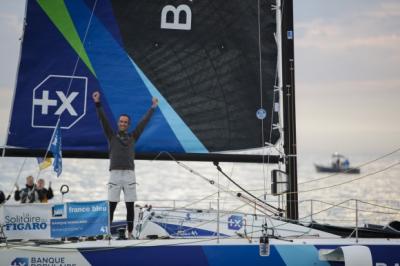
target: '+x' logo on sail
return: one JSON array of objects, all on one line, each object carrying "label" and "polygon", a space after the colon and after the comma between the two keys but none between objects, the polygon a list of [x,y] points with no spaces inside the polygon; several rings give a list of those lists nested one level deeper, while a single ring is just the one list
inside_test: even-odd
[{"label": "'+x' logo on sail", "polygon": [[70,76],[50,75],[33,89],[32,108],[32,127],[47,128],[54,128],[57,123],[58,119],[60,119],[60,126],[64,129],[69,129],[81,119],[85,115],[86,111],[87,83],[87,77]]},{"label": "'+x' logo on sail", "polygon": [[[75,110],[71,104],[78,94],[78,92],[72,92],[67,98],[62,91],[56,91],[57,96],[58,96],[62,103],[62,105],[58,108],[54,114],[56,115],[60,115],[66,110],[73,116],[77,116],[77,114]],[[49,99],[49,91],[47,90],[43,90],[42,93],[42,99],[33,99],[33,105],[37,105],[41,106],[41,112],[44,116],[48,114],[48,107],[51,106],[57,106],[57,100],[55,100]]]}]

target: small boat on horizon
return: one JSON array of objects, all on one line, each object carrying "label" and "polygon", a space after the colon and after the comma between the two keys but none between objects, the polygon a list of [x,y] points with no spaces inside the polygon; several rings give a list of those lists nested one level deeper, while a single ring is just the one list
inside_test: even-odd
[{"label": "small boat on horizon", "polygon": [[350,163],[349,159],[345,156],[336,152],[332,154],[331,165],[326,165],[314,164],[317,171],[317,172],[328,173],[338,173],[355,174],[359,174],[360,172],[360,168],[356,167],[350,167]]}]

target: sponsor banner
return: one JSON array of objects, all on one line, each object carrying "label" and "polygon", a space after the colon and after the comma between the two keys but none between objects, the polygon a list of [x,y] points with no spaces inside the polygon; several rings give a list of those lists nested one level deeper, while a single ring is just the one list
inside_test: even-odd
[{"label": "sponsor banner", "polygon": [[51,216],[51,204],[39,203],[41,204],[30,204],[8,205],[3,205],[3,217],[1,218],[3,226],[4,233],[8,239],[50,239],[50,225],[49,227]]},{"label": "sponsor banner", "polygon": [[51,221],[51,238],[79,236],[91,236],[107,234],[109,230],[108,222],[108,201],[98,201],[96,202],[89,202],[69,203],[58,205],[54,205],[52,210],[54,217]]},{"label": "sponsor banner", "polygon": [[9,239],[45,239],[78,236],[93,236],[103,234],[107,234],[109,230],[109,214],[107,201],[94,201],[92,202],[76,202],[60,204],[31,204],[5,205],[1,206],[2,210],[0,220],[3,225],[5,235]]},{"label": "sponsor banner", "polygon": [[15,249],[6,249],[0,250],[0,265],[9,266],[87,266],[91,265],[78,250],[74,249],[69,249],[68,252],[60,252],[60,250],[48,249],[43,249],[39,247],[33,247],[35,248],[21,250]]}]

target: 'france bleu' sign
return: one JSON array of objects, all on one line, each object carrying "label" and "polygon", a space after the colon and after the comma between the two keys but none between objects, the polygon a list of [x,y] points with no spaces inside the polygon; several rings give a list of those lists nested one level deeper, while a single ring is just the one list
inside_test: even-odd
[{"label": "'france bleu' sign", "polygon": [[109,233],[109,210],[107,201],[94,201],[90,202],[73,202],[61,204],[33,204],[1,205],[3,215],[0,218],[0,224],[3,224],[4,233],[8,239],[45,239],[65,237],[93,236],[107,234]]}]

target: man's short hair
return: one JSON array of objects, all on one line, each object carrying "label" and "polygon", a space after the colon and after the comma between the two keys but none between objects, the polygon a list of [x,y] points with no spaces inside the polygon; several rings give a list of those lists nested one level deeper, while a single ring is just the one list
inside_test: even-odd
[{"label": "man's short hair", "polygon": [[128,118],[128,122],[131,123],[131,117],[127,114],[123,113],[122,115],[121,113],[119,117],[124,116]]}]

